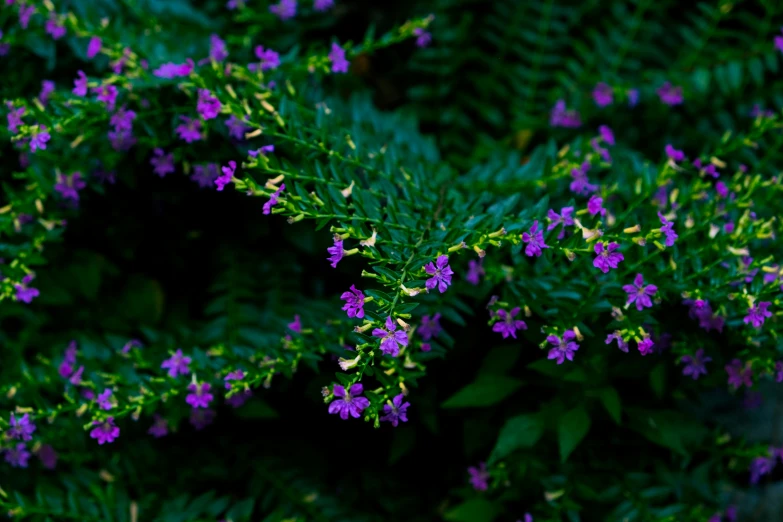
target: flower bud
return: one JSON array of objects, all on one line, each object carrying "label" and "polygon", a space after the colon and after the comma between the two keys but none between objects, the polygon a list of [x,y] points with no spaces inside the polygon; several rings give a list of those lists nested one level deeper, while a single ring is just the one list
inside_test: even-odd
[{"label": "flower bud", "polygon": [[641,231],[641,227],[638,223],[632,227],[626,228],[623,231],[624,233],[629,234],[637,233]]},{"label": "flower bud", "polygon": [[477,245],[476,244],[473,248],[473,249],[477,254],[480,258],[481,258],[485,257],[486,253],[486,251],[482,249]]},{"label": "flower bud", "polygon": [[346,371],[355,367],[356,367],[362,356],[360,353],[356,358],[351,359],[339,358],[339,365],[342,370]]}]

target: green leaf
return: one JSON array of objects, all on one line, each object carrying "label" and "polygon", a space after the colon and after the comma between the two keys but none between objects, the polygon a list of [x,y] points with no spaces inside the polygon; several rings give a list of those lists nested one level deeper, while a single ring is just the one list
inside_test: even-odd
[{"label": "green leaf", "polygon": [[611,387],[606,387],[599,390],[599,397],[605,408],[617,425],[621,423],[621,403],[619,395],[615,388]]},{"label": "green leaf", "polygon": [[481,407],[490,406],[501,401],[510,395],[522,385],[522,381],[515,379],[498,375],[492,376],[480,376],[473,383],[469,384],[460,390],[448,399],[442,404],[443,408]]},{"label": "green leaf", "polygon": [[492,349],[485,357],[478,374],[493,375],[502,375],[510,371],[519,358],[521,351],[517,346],[500,346]]},{"label": "green leaf", "polygon": [[483,498],[477,497],[466,501],[444,514],[445,520],[455,522],[492,522],[500,513],[501,509],[497,504]]},{"label": "green leaf", "polygon": [[665,392],[666,376],[666,369],[662,362],[653,368],[649,375],[651,387],[658,398],[662,398]]},{"label": "green leaf", "polygon": [[269,419],[276,418],[280,415],[264,401],[256,397],[251,399],[244,405],[235,410],[236,415],[242,418],[264,418]]},{"label": "green leaf", "polygon": [[578,445],[587,434],[590,427],[590,417],[582,405],[567,412],[559,419],[558,426],[558,439],[561,458],[561,462],[565,462],[570,454],[575,450]]},{"label": "green leaf", "polygon": [[507,456],[517,449],[533,447],[538,441],[543,434],[544,426],[543,421],[538,415],[532,414],[524,414],[508,419],[500,432],[494,448],[489,458],[490,464]]}]

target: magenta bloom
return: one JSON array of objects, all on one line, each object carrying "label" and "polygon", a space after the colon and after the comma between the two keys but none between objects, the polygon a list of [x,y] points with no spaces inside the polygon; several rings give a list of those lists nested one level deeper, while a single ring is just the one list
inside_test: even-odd
[{"label": "magenta bloom", "polygon": [[28,461],[31,455],[24,443],[19,443],[14,447],[5,448],[5,459],[12,467],[23,468],[28,468]]},{"label": "magenta bloom", "polygon": [[548,359],[556,359],[559,366],[566,359],[573,362],[574,353],[579,349],[579,345],[572,340],[576,338],[575,332],[568,330],[563,333],[562,338],[554,335],[549,335],[546,340],[555,347],[548,352]]},{"label": "magenta bloom", "polygon": [[355,317],[360,319],[364,317],[364,311],[363,307],[364,303],[364,295],[361,291],[356,289],[354,284],[352,285],[349,290],[343,293],[340,298],[346,302],[342,309],[347,313],[348,317]]},{"label": "magenta bloom", "polygon": [[275,148],[274,145],[266,145],[256,150],[251,150],[247,153],[252,157],[256,157],[260,155],[265,155],[274,152]]},{"label": "magenta bloom", "polygon": [[218,169],[218,165],[213,163],[203,165],[194,165],[194,173],[191,178],[198,183],[201,188],[211,187],[216,179],[219,175]]},{"label": "magenta bloom", "polygon": [[210,37],[210,48],[209,55],[210,59],[220,62],[224,60],[228,57],[228,53],[226,43],[216,34],[212,34]]},{"label": "magenta bloom", "polygon": [[587,176],[587,173],[590,168],[590,163],[586,161],[578,168],[572,169],[571,174],[573,180],[569,187],[572,192],[581,195],[586,195],[597,190],[598,186],[589,183]]},{"label": "magenta bloom", "polygon": [[560,214],[556,213],[552,208],[548,210],[547,216],[551,223],[547,227],[547,231],[553,230],[560,225],[563,225],[558,235],[557,239],[562,239],[565,234],[565,227],[574,225],[573,215],[574,207],[563,207]]},{"label": "magenta bloom", "polygon": [[189,365],[191,361],[190,357],[183,356],[183,350],[179,349],[168,359],[163,361],[161,365],[161,369],[168,369],[168,375],[173,378],[175,378],[179,375],[186,375],[189,371]]},{"label": "magenta bloom", "polygon": [[159,415],[155,414],[153,425],[149,428],[148,433],[156,438],[160,438],[168,434],[168,421],[164,418]]},{"label": "magenta bloom", "polygon": [[239,140],[243,140],[245,133],[249,128],[243,121],[237,118],[233,114],[225,121],[225,125],[229,128],[229,136],[235,139]]},{"label": "magenta bloom", "polygon": [[397,325],[389,315],[385,321],[386,330],[379,328],[375,328],[372,333],[373,336],[381,338],[380,349],[382,353],[396,357],[399,355],[400,346],[404,347],[408,345],[408,336],[406,332],[402,330],[396,331]]},{"label": "magenta bloom", "polygon": [[172,153],[166,154],[161,148],[156,148],[154,151],[154,155],[150,162],[153,167],[154,167],[153,172],[162,178],[167,174],[175,172],[174,163],[174,158]]},{"label": "magenta bloom", "polygon": [[285,184],[281,184],[281,185],[275,192],[270,195],[270,199],[263,205],[263,214],[268,215],[271,213],[272,207],[278,203],[278,199],[281,193],[285,188]]},{"label": "magenta bloom", "polygon": [[428,46],[432,40],[432,36],[430,32],[426,31],[422,28],[414,28],[414,34],[417,38],[416,39],[416,45],[421,48]]},{"label": "magenta bloom", "polygon": [[291,330],[297,333],[301,333],[302,331],[302,325],[301,320],[299,315],[295,315],[294,317],[294,321],[290,323],[287,324],[287,327]]},{"label": "magenta bloom", "polygon": [[569,110],[566,108],[566,104],[564,100],[561,99],[557,101],[550,114],[550,125],[553,127],[576,128],[581,127],[581,121],[579,113],[574,110]]},{"label": "magenta bloom", "polygon": [[14,284],[15,294],[16,299],[27,304],[31,303],[33,299],[40,295],[39,289],[27,286],[34,278],[33,274],[26,274],[20,283]]},{"label": "magenta bloom", "polygon": [[612,146],[615,145],[615,138],[613,132],[609,127],[605,125],[601,125],[598,130],[602,140],[608,145]]},{"label": "magenta bloom", "polygon": [[278,16],[282,20],[287,20],[294,17],[296,15],[297,5],[297,0],[280,0],[278,4],[274,4],[269,7],[269,11]]},{"label": "magenta bloom", "polygon": [[245,374],[242,369],[238,369],[234,371],[227,374],[224,378],[224,383],[225,389],[230,389],[233,387],[229,381],[240,381],[245,378]]},{"label": "magenta bloom", "polygon": [[612,104],[613,100],[613,91],[612,87],[605,83],[602,82],[597,84],[593,91],[593,98],[596,104],[600,107],[604,107]]},{"label": "magenta bloom", "polygon": [[100,51],[102,46],[102,39],[96,36],[93,36],[89,41],[86,54],[88,59],[94,58]]},{"label": "magenta bloom", "polygon": [[75,341],[71,341],[66,349],[64,358],[62,362],[59,367],[58,372],[61,377],[66,378],[70,377],[73,372],[73,368],[76,363],[77,349],[77,345]]},{"label": "magenta bloom", "polygon": [[94,87],[92,91],[97,94],[96,99],[104,103],[108,112],[114,110],[118,93],[117,87],[113,85],[103,85],[98,87]]},{"label": "magenta bloom", "polygon": [[753,384],[752,379],[753,373],[752,368],[752,364],[749,360],[743,368],[742,362],[738,359],[733,359],[730,364],[726,365],[725,369],[728,375],[728,384],[732,386],[736,389],[740,388],[744,384],[746,387],[751,388]]},{"label": "magenta bloom", "polygon": [[45,29],[46,33],[51,35],[54,40],[57,40],[63,37],[66,33],[66,29],[62,23],[56,15],[52,14],[45,24]]},{"label": "magenta bloom", "polygon": [[333,43],[328,57],[332,64],[332,72],[337,73],[348,73],[349,63],[345,57],[345,51],[338,43]]},{"label": "magenta bloom", "polygon": [[122,353],[126,354],[130,352],[133,348],[143,348],[143,344],[138,340],[137,339],[133,339],[125,343],[125,344],[121,350]]},{"label": "magenta bloom", "polygon": [[334,3],[334,0],[314,0],[313,6],[315,11],[322,12],[326,11],[333,7]]},{"label": "magenta bloom", "polygon": [[196,408],[192,409],[189,421],[198,432],[212,423],[216,415],[215,411],[211,409],[205,409]]},{"label": "magenta bloom", "polygon": [[191,383],[187,388],[191,393],[187,395],[186,400],[187,403],[194,408],[208,408],[209,404],[213,399],[213,395],[209,393],[211,386],[207,381],[200,384],[196,383]]},{"label": "magenta bloom", "polygon": [[51,445],[45,444],[40,447],[36,453],[37,456],[41,462],[42,465],[47,469],[55,469],[57,461],[58,455]]},{"label": "magenta bloom", "polygon": [[197,108],[197,112],[206,120],[208,120],[216,118],[222,107],[221,102],[206,89],[199,89],[198,93]]},{"label": "magenta bloom", "polygon": [[14,109],[10,102],[8,106],[9,110],[7,117],[7,125],[8,131],[15,134],[18,130],[18,126],[22,125],[23,123],[22,117],[26,111],[26,107],[21,107],[17,109]]},{"label": "magenta bloom", "polygon": [[221,167],[222,172],[223,174],[216,179],[215,183],[217,186],[217,191],[222,191],[226,185],[230,183],[233,178],[235,172],[236,166],[236,162],[232,160],[228,162],[230,165]]},{"label": "magenta bloom", "polygon": [[329,404],[328,411],[331,415],[338,413],[343,420],[348,420],[349,415],[355,418],[359,418],[363,410],[371,404],[367,398],[359,396],[363,391],[363,387],[359,382],[352,385],[347,392],[342,385],[334,385],[333,391],[335,396],[340,398],[333,401]]},{"label": "magenta bloom", "polygon": [[783,362],[779,361],[778,360],[775,364],[775,379],[777,383],[783,382]]},{"label": "magenta bloom", "polygon": [[431,317],[428,315],[422,317],[421,324],[419,327],[419,333],[424,340],[429,340],[438,336],[442,329],[439,321],[441,317],[441,313],[436,313]]},{"label": "magenta bloom", "polygon": [[597,255],[593,263],[595,267],[599,269],[604,273],[608,273],[610,269],[617,269],[619,262],[624,260],[623,254],[615,251],[619,248],[619,244],[612,242],[607,245],[600,242],[594,246],[594,250]]},{"label": "magenta bloom", "polygon": [[136,113],[131,110],[126,110],[124,106],[112,115],[110,119],[110,124],[114,127],[116,131],[132,131],[133,122],[136,117]]},{"label": "magenta bloom", "polygon": [[407,408],[411,405],[407,402],[403,403],[404,397],[403,393],[395,396],[391,402],[387,401],[383,408],[384,415],[380,419],[381,422],[391,422],[393,427],[397,427],[399,422],[407,422]]},{"label": "magenta bloom", "polygon": [[653,285],[644,286],[643,274],[637,274],[632,285],[624,285],[623,289],[628,295],[628,299],[627,304],[633,304],[635,301],[637,310],[641,311],[645,308],[652,307],[652,302],[649,296],[653,296],[657,291],[657,286]]},{"label": "magenta bloom", "polygon": [[82,70],[77,71],[78,78],[74,80],[74,88],[72,91],[74,95],[82,97],[86,96],[88,91],[87,82],[87,77]]},{"label": "magenta bloom", "polygon": [[652,349],[654,345],[654,343],[650,337],[645,337],[637,343],[637,347],[641,355],[644,356],[648,355],[652,353]]},{"label": "magenta bloom", "polygon": [[522,235],[522,241],[528,243],[525,249],[525,254],[530,257],[534,256],[539,258],[542,254],[542,248],[550,248],[544,243],[543,230],[538,230],[538,222],[536,219],[528,232],[524,232]]},{"label": "magenta bloom", "polygon": [[673,222],[668,221],[661,212],[658,212],[658,216],[660,220],[663,225],[660,229],[661,233],[665,234],[665,245],[669,247],[673,246],[678,236],[673,228]]},{"label": "magenta bloom", "polygon": [[184,116],[180,116],[180,120],[184,122],[177,126],[175,130],[181,139],[188,143],[201,140],[203,139],[202,130],[202,124],[200,120],[191,118]]},{"label": "magenta bloom", "polygon": [[101,445],[112,442],[119,437],[120,433],[119,427],[115,426],[113,417],[109,417],[104,421],[94,420],[92,424],[95,426],[90,433],[90,437],[97,440],[98,444]]},{"label": "magenta bloom", "polygon": [[7,432],[7,436],[10,438],[25,441],[30,441],[32,438],[32,433],[36,431],[36,427],[26,412],[20,419],[16,419],[14,413],[11,413],[10,420],[10,427]]},{"label": "magenta bloom", "polygon": [[330,260],[332,268],[336,268],[337,264],[340,262],[344,255],[343,240],[338,237],[340,236],[334,236],[334,245],[328,248],[327,250],[330,255],[328,259],[329,262]]},{"label": "magenta bloom", "polygon": [[112,392],[113,393],[111,389],[105,389],[102,393],[98,395],[96,401],[99,407],[104,410],[110,410],[114,407],[111,401]]},{"label": "magenta bloom", "polygon": [[684,98],[682,88],[681,86],[673,87],[670,82],[666,82],[656,91],[662,103],[670,106],[674,106],[682,103]]},{"label": "magenta bloom", "polygon": [[608,335],[605,341],[605,344],[611,344],[612,341],[615,340],[617,341],[618,347],[622,352],[629,353],[629,347],[628,342],[624,340],[622,336],[617,332],[613,333]]},{"label": "magenta bloom", "polygon": [[454,273],[448,264],[448,255],[442,255],[437,258],[435,263],[431,262],[424,267],[425,272],[433,277],[427,279],[425,285],[428,290],[433,290],[436,286],[441,293],[444,293],[452,283],[452,277]]},{"label": "magenta bloom", "polygon": [[772,316],[772,313],[767,308],[773,303],[769,302],[759,302],[748,309],[748,315],[744,317],[743,322],[747,324],[752,324],[753,327],[760,328],[764,323],[767,318]]},{"label": "magenta bloom", "polygon": [[514,319],[520,312],[520,307],[515,307],[509,312],[503,309],[499,309],[496,314],[499,319],[493,326],[493,331],[496,332],[501,333],[504,339],[510,336],[516,339],[516,330],[526,330],[527,326],[524,321]]},{"label": "magenta bloom", "polygon": [[75,201],[79,201],[79,191],[86,187],[86,183],[82,179],[81,173],[76,172],[69,175],[57,174],[56,182],[54,189],[61,194],[64,199],[70,199]]},{"label": "magenta bloom", "polygon": [[28,5],[21,3],[19,7],[19,21],[20,25],[23,29],[27,29],[31,17],[35,11],[35,7],[32,5]]},{"label": "magenta bloom", "polygon": [[665,152],[668,158],[674,161],[685,161],[685,156],[684,152],[676,149],[670,144],[665,145]]},{"label": "magenta bloom", "polygon": [[468,272],[466,276],[466,280],[473,285],[478,285],[480,281],[480,277],[485,274],[483,267],[481,262],[477,262],[474,260],[469,260]]},{"label": "magenta bloom", "polygon": [[185,64],[175,64],[170,62],[162,65],[157,69],[153,71],[153,75],[161,78],[170,79],[177,77],[186,77],[190,75],[193,70],[195,64],[191,59],[187,59]]},{"label": "magenta bloom", "polygon": [[691,376],[694,380],[698,379],[700,375],[707,375],[705,363],[712,361],[711,357],[704,356],[704,349],[698,349],[694,355],[685,355],[680,360],[680,362],[686,365],[683,369],[683,375],[687,376]]},{"label": "magenta bloom", "polygon": [[589,200],[587,204],[587,208],[590,215],[594,216],[599,213],[604,216],[607,210],[602,206],[603,202],[603,198],[596,195],[592,195]]},{"label": "magenta bloom", "polygon": [[266,49],[262,46],[257,46],[254,51],[256,56],[260,61],[260,63],[257,67],[262,71],[272,70],[278,68],[280,64],[279,52],[278,53],[271,49]]},{"label": "magenta bloom", "polygon": [[469,480],[471,484],[476,491],[484,491],[488,489],[488,481],[490,476],[486,469],[486,463],[481,462],[478,468],[474,467],[469,467],[468,472],[470,476]]},{"label": "magenta bloom", "polygon": [[41,125],[35,128],[32,132],[30,139],[30,148],[31,152],[35,152],[37,150],[46,150],[46,144],[51,138],[50,134],[47,130],[47,126]]}]

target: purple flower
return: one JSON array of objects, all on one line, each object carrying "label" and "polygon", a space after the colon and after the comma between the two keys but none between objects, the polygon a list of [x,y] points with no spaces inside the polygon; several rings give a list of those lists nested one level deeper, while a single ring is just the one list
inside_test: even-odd
[{"label": "purple flower", "polygon": [[775,381],[779,383],[783,381],[783,362],[779,361],[778,360],[775,364]]},{"label": "purple flower", "polygon": [[429,340],[438,336],[442,330],[442,328],[439,322],[441,315],[440,313],[436,313],[431,317],[428,315],[422,317],[420,326],[419,327],[419,333],[424,340]]},{"label": "purple flower", "polygon": [[132,130],[121,130],[119,131],[108,131],[108,137],[113,149],[117,151],[128,151],[137,141],[133,135]]},{"label": "purple flower", "polygon": [[603,201],[603,198],[597,195],[592,195],[589,200],[587,204],[587,208],[590,215],[594,216],[599,213],[603,216],[606,212],[602,205]]},{"label": "purple flower", "polygon": [[86,55],[89,60],[93,58],[100,52],[102,45],[102,39],[96,36],[93,36],[90,40],[88,44],[87,51]]},{"label": "purple flower", "polygon": [[225,124],[229,130],[229,136],[235,139],[239,140],[243,140],[245,132],[250,128],[241,120],[237,118],[233,114],[226,120]]},{"label": "purple flower", "polygon": [[167,174],[175,172],[173,153],[167,154],[160,148],[156,148],[154,151],[154,155],[150,162],[153,167],[154,167],[153,172],[162,178]]},{"label": "purple flower", "polygon": [[192,408],[189,421],[198,432],[212,423],[216,415],[215,411],[211,409]]},{"label": "purple flower", "polygon": [[602,139],[606,144],[611,146],[615,145],[615,139],[614,135],[612,131],[609,127],[605,125],[601,125],[599,128],[599,133]]},{"label": "purple flower", "polygon": [[602,82],[597,84],[593,91],[592,95],[595,102],[599,107],[604,107],[612,104],[613,100],[613,91],[612,87],[605,83]]},{"label": "purple flower", "polygon": [[684,152],[676,149],[670,144],[665,145],[665,152],[668,158],[674,161],[685,161],[685,156]]},{"label": "purple flower", "polygon": [[221,167],[222,172],[223,174],[216,179],[215,183],[217,186],[217,191],[222,191],[227,184],[231,183],[235,172],[236,166],[236,162],[232,160],[228,162],[230,165]]},{"label": "purple flower", "polygon": [[759,302],[748,309],[748,315],[744,317],[743,322],[747,324],[752,324],[753,327],[760,328],[764,323],[767,318],[772,316],[772,313],[767,308],[773,303],[769,302]]},{"label": "purple flower", "polygon": [[436,259],[436,263],[431,262],[424,267],[425,272],[433,277],[427,279],[425,285],[428,290],[432,290],[437,287],[440,293],[444,293],[452,283],[452,277],[454,273],[448,264],[448,255],[441,255]]},{"label": "purple flower", "polygon": [[34,298],[38,297],[40,293],[38,289],[28,286],[34,277],[33,274],[26,274],[23,278],[21,283],[14,284],[15,294],[16,299],[27,304],[30,304]]},{"label": "purple flower", "polygon": [[125,344],[121,350],[122,353],[126,354],[130,352],[132,348],[141,348],[144,346],[143,345],[140,341],[136,339],[132,339],[126,343]]},{"label": "purple flower", "polygon": [[71,341],[66,349],[64,358],[62,362],[59,367],[58,371],[61,377],[66,378],[70,377],[73,372],[73,367],[76,363],[77,347],[76,341]]},{"label": "purple flower", "polygon": [[98,444],[101,445],[112,442],[119,437],[120,431],[119,427],[115,426],[113,417],[109,417],[104,421],[94,420],[92,424],[95,426],[90,433],[90,437],[97,440]]},{"label": "purple flower", "polygon": [[355,317],[360,319],[364,317],[364,311],[363,307],[364,303],[364,295],[361,291],[356,289],[354,284],[352,285],[349,290],[343,293],[340,298],[346,302],[342,309],[347,313],[348,317],[354,318]]},{"label": "purple flower", "polygon": [[622,352],[628,353],[629,349],[628,342],[624,340],[622,336],[619,332],[615,331],[614,333],[608,335],[605,341],[605,344],[611,344],[612,341],[615,340],[617,341],[618,347]]},{"label": "purple flower", "polygon": [[168,359],[163,361],[161,365],[161,369],[168,369],[168,375],[173,378],[175,378],[179,375],[186,375],[189,371],[189,365],[191,361],[190,357],[183,356],[183,350],[179,349]]},{"label": "purple flower", "polygon": [[42,81],[42,86],[41,91],[38,96],[39,101],[45,106],[48,102],[50,94],[55,91],[55,85],[53,81],[47,80]]},{"label": "purple flower", "polygon": [[113,406],[111,399],[112,393],[113,393],[111,389],[106,389],[100,394],[99,394],[96,401],[99,407],[104,410],[112,410]]},{"label": "purple flower", "polygon": [[470,476],[469,480],[471,484],[476,491],[486,491],[488,488],[488,481],[490,476],[486,469],[486,464],[482,461],[478,467],[469,467],[468,472]]},{"label": "purple flower", "polygon": [[327,250],[330,255],[328,259],[329,262],[330,260],[332,268],[336,268],[337,264],[340,262],[344,255],[343,240],[338,237],[340,236],[334,236],[334,245],[328,248]]},{"label": "purple flower", "polygon": [[27,29],[30,19],[32,15],[35,11],[35,6],[31,5],[20,4],[19,9],[19,21],[20,25],[23,29]]},{"label": "purple flower", "polygon": [[177,126],[175,130],[181,139],[189,143],[203,139],[202,130],[202,124],[200,120],[191,118],[184,116],[180,116],[180,120],[184,122]]},{"label": "purple flower", "polygon": [[[7,117],[7,125],[8,131],[15,134],[17,131],[19,126],[23,124],[22,117],[26,111],[26,107],[21,107],[15,110],[12,105],[8,104],[9,110]],[[46,140],[48,142],[48,136]]]},{"label": "purple flower", "polygon": [[233,387],[229,381],[240,381],[245,378],[245,373],[241,368],[229,373],[224,377],[225,384],[225,388],[230,390]]},{"label": "purple flower", "polygon": [[332,64],[332,72],[337,73],[348,73],[349,63],[345,57],[345,51],[338,43],[333,43],[328,57]]},{"label": "purple flower", "polygon": [[686,355],[680,358],[680,362],[686,365],[685,366],[682,373],[686,376],[691,376],[694,380],[698,379],[700,375],[707,375],[705,364],[713,360],[709,357],[704,355],[704,349],[698,349],[694,355]]},{"label": "purple flower", "polygon": [[474,260],[469,260],[468,272],[466,276],[466,280],[470,283],[474,285],[478,285],[480,281],[480,277],[485,274],[482,264],[482,262],[477,262]]},{"label": "purple flower", "polygon": [[265,155],[274,152],[275,148],[274,145],[266,145],[256,150],[252,150],[247,153],[252,157],[256,157],[260,155]]},{"label": "purple flower", "polygon": [[52,14],[45,24],[45,29],[46,33],[51,35],[54,40],[57,40],[63,37],[66,33],[66,29],[62,23],[55,14]]},{"label": "purple flower", "polygon": [[635,278],[633,285],[624,285],[623,289],[628,295],[628,300],[626,304],[633,304],[635,301],[637,310],[641,311],[645,308],[652,307],[652,302],[649,296],[653,296],[657,291],[657,286],[653,285],[644,286],[643,274],[638,273]]},{"label": "purple flower", "polygon": [[291,330],[297,333],[301,333],[302,331],[302,325],[301,320],[299,315],[295,315],[294,317],[294,321],[290,323],[287,324],[287,327]]},{"label": "purple flower", "polygon": [[74,80],[74,88],[72,91],[74,95],[82,97],[86,96],[88,91],[87,82],[87,77],[82,70],[77,71],[78,78]]},{"label": "purple flower", "polygon": [[294,17],[296,15],[297,5],[297,0],[280,0],[278,4],[274,4],[269,7],[269,11],[278,16],[282,20],[287,20]]},{"label": "purple flower", "polygon": [[431,42],[432,38],[432,34],[422,28],[415,28],[413,33],[416,37],[416,45],[421,48],[428,46]]},{"label": "purple flower", "polygon": [[574,352],[579,349],[579,345],[572,340],[576,338],[575,332],[568,330],[563,333],[562,338],[554,335],[549,335],[546,340],[555,347],[548,352],[548,359],[556,359],[559,366],[566,359],[573,362]]},{"label": "purple flower", "polygon": [[673,87],[670,82],[666,82],[656,91],[662,103],[670,106],[674,106],[682,103],[684,98],[683,97],[682,86]]},{"label": "purple flower", "polygon": [[195,408],[208,408],[209,404],[213,399],[213,395],[209,392],[211,388],[210,384],[206,382],[200,384],[193,382],[187,388],[191,393],[186,396],[186,403]]},{"label": "purple flower", "polygon": [[314,0],[314,4],[313,6],[315,11],[322,12],[326,11],[333,7],[334,3],[334,0]]},{"label": "purple flower", "polygon": [[168,421],[164,418],[157,414],[154,414],[154,421],[152,425],[148,430],[148,434],[152,435],[156,438],[160,438],[168,434]]},{"label": "purple flower", "polygon": [[386,421],[391,422],[393,427],[397,427],[399,422],[407,422],[407,408],[411,405],[407,402],[403,403],[404,397],[403,393],[395,396],[392,401],[388,401],[383,407],[384,416],[380,418],[381,423]]},{"label": "purple flower", "polygon": [[84,370],[84,366],[82,365],[70,376],[69,381],[72,385],[77,386],[81,384],[81,382]]},{"label": "purple flower", "polygon": [[230,396],[226,398],[226,403],[234,408],[238,408],[244,404],[252,395],[252,391],[249,389],[245,389]]},{"label": "purple flower", "polygon": [[547,227],[547,231],[553,230],[562,224],[562,228],[557,238],[558,239],[562,239],[565,234],[565,226],[574,226],[574,221],[572,216],[574,211],[574,207],[563,207],[560,214],[556,213],[553,209],[549,209],[547,216],[551,223]]},{"label": "purple flower", "polygon": [[605,245],[604,243],[598,242],[594,247],[594,251],[596,254],[593,265],[604,273],[608,273],[610,269],[617,269],[619,262],[624,260],[622,253],[615,251],[619,248],[619,244],[615,242],[611,242]]},{"label": "purple flower", "polygon": [[543,230],[538,230],[538,222],[536,219],[528,232],[522,233],[522,241],[526,243],[525,254],[530,257],[534,256],[539,258],[542,254],[542,248],[550,248],[544,243]]},{"label": "purple flower", "polygon": [[281,185],[275,192],[270,195],[270,199],[263,205],[263,214],[268,215],[271,213],[272,207],[278,203],[278,199],[281,193],[285,188],[285,184],[281,184]]},{"label": "purple flower", "polygon": [[114,61],[110,62],[110,66],[115,74],[120,75],[125,65],[129,59],[132,52],[130,48],[126,47],[123,51],[123,53],[120,58]]},{"label": "purple flower", "polygon": [[254,51],[256,56],[260,61],[259,67],[261,71],[272,70],[277,68],[280,64],[279,52],[278,53],[271,49],[266,49],[262,46],[257,46]]},{"label": "purple flower", "polygon": [[645,336],[642,340],[637,342],[637,347],[641,355],[644,356],[651,354],[653,350],[652,349],[655,343],[653,341],[650,337]]},{"label": "purple flower", "polygon": [[65,175],[61,173],[57,173],[54,189],[61,194],[64,199],[70,199],[74,201],[79,201],[79,191],[85,188],[87,184],[82,180],[82,176],[80,172],[75,172],[69,175]]},{"label": "purple flower", "polygon": [[187,59],[186,63],[182,64],[175,64],[170,62],[162,65],[152,73],[157,77],[168,79],[172,79],[176,77],[186,77],[190,75],[194,67],[194,63],[191,59]]},{"label": "purple flower", "polygon": [[47,126],[41,125],[35,128],[32,132],[30,139],[30,148],[31,152],[35,152],[37,150],[46,150],[46,144],[50,139],[51,135],[47,131]]},{"label": "purple flower", "polygon": [[201,188],[211,187],[213,184],[215,179],[219,176],[218,165],[213,163],[203,165],[194,165],[194,172],[192,179],[198,183]]},{"label": "purple flower", "polygon": [[379,328],[375,328],[372,333],[373,336],[381,338],[380,349],[382,353],[396,357],[399,355],[400,346],[404,347],[408,345],[408,336],[406,332],[402,330],[396,331],[397,325],[389,315],[385,321],[386,330]]},{"label": "purple flower", "polygon": [[210,59],[220,62],[224,60],[228,57],[228,53],[225,41],[224,41],[216,34],[212,34],[210,37],[210,48],[209,55]]},{"label": "purple flower", "polygon": [[627,93],[628,98],[629,106],[634,107],[638,104],[639,98],[639,93],[638,89],[630,89]]},{"label": "purple flower", "polygon": [[509,312],[503,309],[499,309],[496,314],[499,319],[493,326],[493,331],[496,332],[501,333],[504,339],[510,336],[516,339],[516,330],[526,330],[527,326],[524,321],[514,319],[520,312],[520,307],[515,307]]},{"label": "purple flower", "polygon": [[586,161],[579,167],[571,170],[571,175],[573,179],[569,187],[572,192],[582,195],[586,195],[597,190],[598,187],[589,183],[587,176],[587,172],[590,167],[590,163]]},{"label": "purple flower", "polygon": [[25,413],[20,419],[16,419],[14,413],[11,413],[10,420],[10,427],[7,432],[7,436],[10,438],[25,441],[29,441],[32,439],[32,435],[36,430],[36,426],[30,418],[28,413]]},{"label": "purple flower", "polygon": [[27,451],[25,443],[19,443],[14,447],[5,448],[5,460],[13,467],[24,468],[28,468],[28,460],[31,455],[29,451]]},{"label": "purple flower", "polygon": [[216,97],[212,96],[209,90],[205,89],[199,89],[198,93],[197,108],[197,112],[206,120],[208,120],[216,118],[222,108],[222,104]]},{"label": "purple flower", "polygon": [[36,453],[42,464],[46,469],[55,469],[58,457],[58,455],[51,445],[45,444],[40,447]]},{"label": "purple flower", "polygon": [[661,212],[658,212],[658,216],[660,220],[663,225],[659,231],[665,235],[665,245],[669,247],[673,246],[678,236],[673,228],[673,222],[668,221]]},{"label": "purple flower", "polygon": [[783,53],[783,36],[775,36],[774,39],[774,47],[782,53]]},{"label": "purple flower", "polygon": [[347,420],[349,415],[355,418],[359,418],[363,410],[371,404],[367,398],[359,396],[363,391],[363,387],[359,382],[352,385],[347,392],[342,385],[334,385],[333,392],[335,396],[340,398],[333,401],[329,404],[328,411],[331,415],[338,413],[343,420]]},{"label": "purple flower", "polygon": [[556,102],[556,103],[551,112],[550,117],[550,126],[554,127],[577,128],[581,126],[581,120],[578,112],[574,110],[567,110],[565,101],[561,99]]},{"label": "purple flower", "polygon": [[113,111],[116,103],[116,99],[118,95],[118,91],[116,86],[112,85],[104,85],[97,87],[93,88],[92,91],[97,94],[96,99],[106,104],[107,111]]},{"label": "purple flower", "polygon": [[733,359],[730,364],[726,365],[725,369],[728,375],[728,384],[734,387],[734,389],[739,389],[744,384],[746,387],[751,388],[753,384],[752,379],[753,374],[752,367],[752,362],[748,361],[744,367],[739,359]]},{"label": "purple flower", "polygon": [[750,480],[751,484],[757,484],[762,476],[771,473],[777,463],[774,457],[755,457],[751,463],[750,468],[750,473],[751,475]]}]

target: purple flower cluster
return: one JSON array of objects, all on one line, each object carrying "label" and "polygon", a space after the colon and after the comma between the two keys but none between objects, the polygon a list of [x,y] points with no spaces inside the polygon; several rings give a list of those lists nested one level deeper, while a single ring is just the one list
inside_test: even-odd
[{"label": "purple flower cluster", "polygon": [[574,110],[567,110],[565,100],[560,99],[556,103],[551,112],[550,117],[550,126],[554,127],[577,128],[581,126],[581,121],[579,113]]}]

